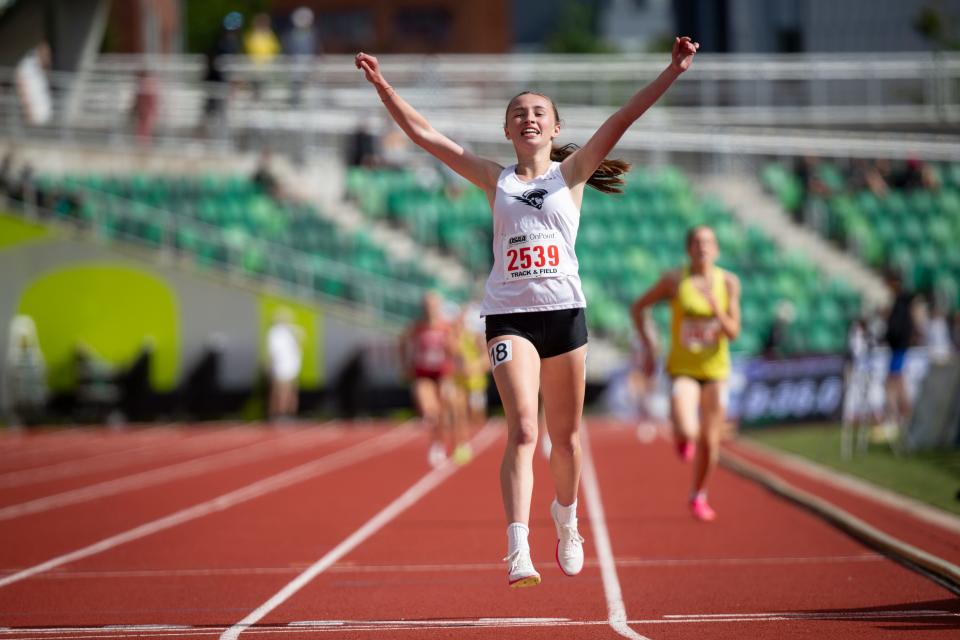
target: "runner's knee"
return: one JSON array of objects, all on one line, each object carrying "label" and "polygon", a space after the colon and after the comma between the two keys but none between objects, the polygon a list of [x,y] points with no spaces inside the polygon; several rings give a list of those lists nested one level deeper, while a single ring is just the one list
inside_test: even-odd
[{"label": "runner's knee", "polygon": [[512,443],[517,446],[531,446],[536,444],[538,432],[538,424],[536,415],[533,416],[520,418],[516,427],[512,430],[511,437]]}]

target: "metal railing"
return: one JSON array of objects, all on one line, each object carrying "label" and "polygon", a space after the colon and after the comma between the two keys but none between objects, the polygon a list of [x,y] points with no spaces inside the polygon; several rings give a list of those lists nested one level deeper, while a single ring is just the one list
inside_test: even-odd
[{"label": "metal railing", "polygon": [[[700,55],[691,71],[625,136],[618,147],[624,150],[776,155],[806,154],[899,158],[914,154],[928,159],[960,159],[960,135],[908,134],[907,130],[948,131],[960,125],[960,54],[782,55]],[[205,84],[203,56],[106,56],[78,74],[49,74],[54,110],[52,121],[39,127],[26,122],[16,90],[0,92],[0,132],[10,137],[129,144],[136,141],[132,111],[139,70],[148,69],[159,79],[158,111],[152,144],[176,147],[188,141],[231,150],[267,138],[274,148],[338,146],[361,121],[384,115],[381,105],[348,56],[326,56],[314,59],[280,57],[264,65],[239,55],[218,61],[228,81]],[[393,85],[439,128],[471,144],[503,145],[500,129],[506,100],[520,90],[530,88],[546,92],[558,102],[565,121],[578,124],[563,135],[580,142],[635,90],[665,68],[665,56],[472,55],[468,56],[384,56],[382,63]],[[0,70],[0,84],[15,87],[13,70]],[[864,130],[883,129],[881,137]]]}]

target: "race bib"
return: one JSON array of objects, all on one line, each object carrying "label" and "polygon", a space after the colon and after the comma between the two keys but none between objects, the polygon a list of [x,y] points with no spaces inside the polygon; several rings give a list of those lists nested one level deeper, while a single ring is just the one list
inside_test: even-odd
[{"label": "race bib", "polygon": [[528,232],[507,237],[504,242],[503,249],[504,281],[510,281],[555,276],[565,273],[561,251],[562,237],[557,230],[545,230]]},{"label": "race bib", "polygon": [[494,369],[501,364],[503,364],[512,360],[512,340],[507,339],[494,344],[489,348],[489,352],[491,364],[491,369]]},{"label": "race bib", "polygon": [[680,342],[688,350],[695,352],[714,347],[718,344],[721,329],[719,321],[715,318],[684,318],[681,323],[680,332]]}]

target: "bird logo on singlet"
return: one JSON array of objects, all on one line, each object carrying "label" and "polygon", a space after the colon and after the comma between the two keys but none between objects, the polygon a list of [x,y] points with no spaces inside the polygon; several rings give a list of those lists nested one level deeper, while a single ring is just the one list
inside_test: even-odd
[{"label": "bird logo on singlet", "polygon": [[530,206],[541,209],[543,205],[544,199],[548,192],[544,189],[536,188],[537,189],[532,189],[525,192],[520,196],[511,196],[514,198]]}]

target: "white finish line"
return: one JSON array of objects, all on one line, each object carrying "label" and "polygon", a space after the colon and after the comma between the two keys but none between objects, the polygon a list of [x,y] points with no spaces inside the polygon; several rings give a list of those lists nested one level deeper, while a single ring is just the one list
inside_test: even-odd
[{"label": "white finish line", "polygon": [[[887,558],[877,553],[846,556],[743,558],[704,558],[674,559],[616,558],[616,565],[621,568],[710,567],[736,566],[740,567],[809,564],[869,563],[886,562]],[[294,565],[278,567],[188,568],[160,570],[53,570],[42,575],[37,579],[61,580],[74,579],[235,576],[244,575],[278,575],[297,574],[305,569],[307,565],[299,566]],[[481,572],[486,571],[503,572],[503,563],[459,563],[392,565],[361,565],[350,563],[338,563],[329,568],[330,573],[379,573]],[[593,559],[586,559],[584,567],[599,567],[600,563]],[[15,573],[15,570],[0,571],[0,576]]]},{"label": "white finish line", "polygon": [[[604,626],[609,624],[609,620],[572,620],[564,618],[478,618],[474,619],[406,620],[332,620],[298,621],[282,625],[266,625],[245,629],[246,634],[294,634],[354,631],[369,631],[374,638],[378,632],[390,630],[444,630],[449,633],[455,629],[540,627],[544,628]],[[669,614],[660,618],[629,620],[624,622],[631,625],[692,624],[698,625],[737,622],[817,622],[897,619],[902,620],[948,621],[960,618],[960,613],[941,610],[911,610],[889,611],[884,610],[873,612],[792,612],[705,614]],[[61,637],[76,637],[91,640],[98,638],[173,637],[188,631],[192,636],[213,636],[221,633],[222,627],[159,624],[113,625],[97,627],[0,628],[0,638],[14,636],[18,639]]]}]

